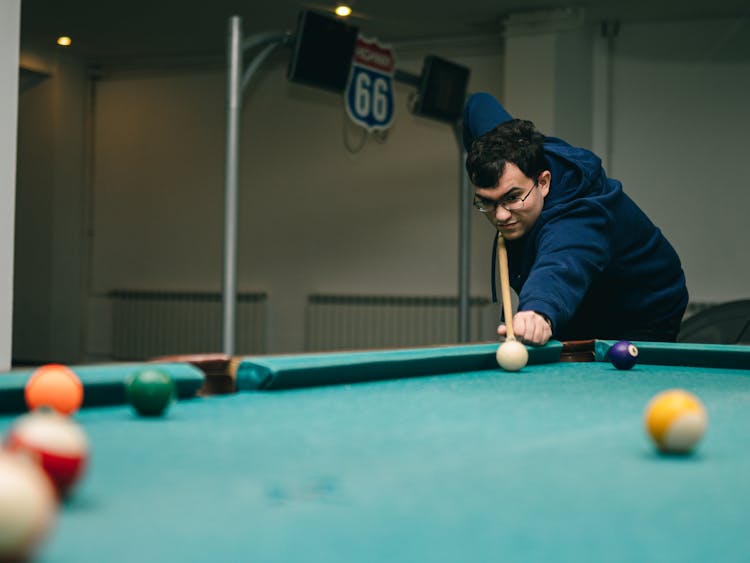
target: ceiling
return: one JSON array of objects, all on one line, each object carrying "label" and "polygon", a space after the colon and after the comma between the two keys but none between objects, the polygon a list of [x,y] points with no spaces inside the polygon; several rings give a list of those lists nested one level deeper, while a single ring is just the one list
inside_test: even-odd
[{"label": "ceiling", "polygon": [[[73,45],[67,48],[71,54],[102,65],[181,57],[222,56],[225,50],[227,22],[231,14],[243,17],[243,35],[271,31],[295,31],[297,17],[301,9],[329,10],[337,3],[307,3],[296,0],[130,0],[126,3],[103,0],[21,0],[22,11],[21,38],[22,48],[55,48],[54,41],[60,34],[73,37]],[[615,20],[622,22],[663,21],[721,17],[750,18],[750,0],[715,0],[699,2],[692,0],[582,0],[573,4],[563,0],[352,0],[355,17],[349,20],[364,34],[389,43],[501,33],[503,16],[514,12],[573,7],[583,7],[588,21]]]}]

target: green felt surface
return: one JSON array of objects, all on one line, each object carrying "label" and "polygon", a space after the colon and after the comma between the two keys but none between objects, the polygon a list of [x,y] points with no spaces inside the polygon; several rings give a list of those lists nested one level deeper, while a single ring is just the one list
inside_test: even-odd
[{"label": "green felt surface", "polygon": [[[638,363],[648,364],[743,369],[750,369],[750,346],[744,345],[727,345],[705,344],[648,342],[633,341],[639,352]],[[610,348],[617,341],[597,340],[595,344],[595,357],[597,361],[608,361],[607,354]]]},{"label": "green felt surface", "polygon": [[[140,369],[159,369],[167,372],[176,384],[178,398],[182,399],[193,397],[203,384],[205,377],[201,370],[187,363],[121,363],[83,366],[69,366],[80,379],[84,387],[84,407],[125,403],[125,380]],[[27,407],[24,398],[24,387],[34,369],[22,369],[0,374],[0,412],[10,413],[26,411]]]},{"label": "green felt surface", "polygon": [[[162,562],[223,561],[302,562],[593,562],[747,562],[750,547],[746,513],[750,502],[750,380],[748,371],[639,365],[625,373],[603,363],[528,366],[518,374],[492,370],[265,393],[245,393],[179,402],[164,420],[139,419],[122,406],[87,409],[76,415],[91,439],[93,455],[89,474],[63,511],[58,527],[39,558],[44,563],[147,561]],[[693,457],[663,457],[654,452],[642,429],[642,411],[653,394],[670,387],[685,387],[702,398],[710,417],[708,432]],[[1,416],[0,429],[5,430],[13,420]]]},{"label": "green felt surface", "polygon": [[[358,352],[346,352],[247,357],[241,360],[237,369],[236,382],[238,391],[270,390],[347,383],[493,369],[497,368],[496,354],[498,343],[482,344]],[[542,347],[527,347],[529,354],[528,365],[558,362],[563,345],[555,340]]]}]

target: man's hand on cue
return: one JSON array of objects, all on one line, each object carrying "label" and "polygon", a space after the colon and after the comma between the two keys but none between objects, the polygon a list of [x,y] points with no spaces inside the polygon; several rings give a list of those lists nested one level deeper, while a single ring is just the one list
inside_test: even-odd
[{"label": "man's hand on cue", "polygon": [[[534,311],[520,311],[513,316],[513,329],[516,339],[525,343],[536,345],[544,345],[552,336],[552,330],[550,324],[546,318]],[[504,337],[507,333],[507,329],[505,323],[498,326],[497,332],[499,336]]]}]

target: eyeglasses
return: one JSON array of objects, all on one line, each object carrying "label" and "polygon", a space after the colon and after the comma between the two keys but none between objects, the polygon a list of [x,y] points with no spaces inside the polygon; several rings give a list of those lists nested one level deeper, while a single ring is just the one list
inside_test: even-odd
[{"label": "eyeglasses", "polygon": [[483,213],[493,213],[499,206],[510,212],[517,211],[523,209],[526,201],[534,189],[538,184],[538,179],[523,197],[516,194],[504,198],[500,201],[484,198],[476,194],[474,196],[473,204],[476,209]]}]

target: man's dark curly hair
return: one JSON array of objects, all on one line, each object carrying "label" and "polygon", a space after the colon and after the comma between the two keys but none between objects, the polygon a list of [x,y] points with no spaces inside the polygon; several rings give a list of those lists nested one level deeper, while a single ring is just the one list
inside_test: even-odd
[{"label": "man's dark curly hair", "polygon": [[504,171],[506,162],[510,162],[516,165],[527,177],[535,179],[548,167],[543,151],[544,135],[537,130],[531,121],[514,119],[503,123],[473,141],[467,156],[466,167],[470,179],[473,185],[482,188],[491,188],[497,185]]}]

